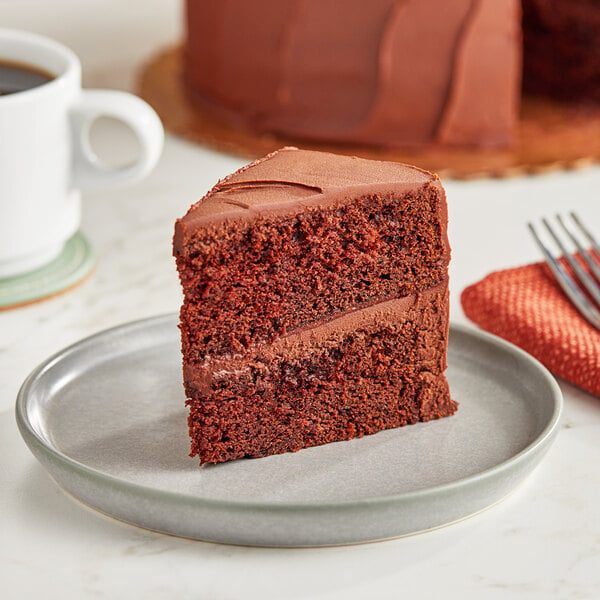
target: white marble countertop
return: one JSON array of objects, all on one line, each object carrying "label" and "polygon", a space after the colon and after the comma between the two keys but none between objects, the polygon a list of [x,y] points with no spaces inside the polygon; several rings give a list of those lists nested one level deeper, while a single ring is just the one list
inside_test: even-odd
[{"label": "white marble countertop", "polygon": [[[398,540],[341,548],[283,550],[237,547],[185,540],[146,531],[103,516],[66,497],[33,457],[18,433],[14,417],[14,400],[21,382],[36,365],[51,354],[89,334],[134,319],[177,310],[181,297],[171,252],[172,223],[219,178],[240,165],[241,161],[168,136],[162,160],[149,178],[130,188],[84,196],[82,230],[94,246],[98,264],[91,278],[71,292],[40,303],[0,313],[0,595],[6,599],[125,598],[288,599],[428,598],[497,599],[599,598],[600,583],[600,400],[561,381],[566,410],[556,443],[530,478],[503,502],[458,524]],[[452,252],[451,279],[451,320],[468,324],[459,305],[460,290],[491,271],[540,259],[538,251],[526,234],[526,221],[572,207],[600,229],[600,167],[583,171],[501,181],[447,182]],[[0,26],[20,27],[48,34],[71,46],[82,57],[86,86],[132,89],[139,66],[159,47],[177,40],[180,34],[180,1],[156,0],[141,2],[54,0],[10,1],[0,4]],[[113,159],[124,159],[132,147],[126,134],[109,122],[98,125],[97,145]]]}]

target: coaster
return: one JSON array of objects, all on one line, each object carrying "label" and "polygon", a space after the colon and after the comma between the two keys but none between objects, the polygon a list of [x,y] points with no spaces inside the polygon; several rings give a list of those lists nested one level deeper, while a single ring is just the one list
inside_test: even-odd
[{"label": "coaster", "polygon": [[84,280],[90,273],[94,265],[93,253],[90,244],[81,232],[77,232],[66,243],[60,254],[51,262],[37,269],[24,274],[0,279],[0,310],[13,308],[26,304],[39,301],[67,290]]},{"label": "coaster", "polygon": [[366,146],[317,143],[273,135],[263,135],[240,129],[218,120],[204,108],[191,103],[182,84],[182,64],[180,48],[170,48],[155,56],[142,70],[139,83],[139,93],[157,112],[168,130],[189,140],[205,144],[215,149],[248,158],[257,158],[285,146],[293,146],[413,164],[434,172],[445,178],[465,179],[487,177],[506,177],[557,170],[579,168],[600,161],[600,107],[571,107],[545,100],[524,98],[522,102],[521,117],[516,143],[510,149],[488,150],[478,148],[432,147],[413,149],[380,149]]}]

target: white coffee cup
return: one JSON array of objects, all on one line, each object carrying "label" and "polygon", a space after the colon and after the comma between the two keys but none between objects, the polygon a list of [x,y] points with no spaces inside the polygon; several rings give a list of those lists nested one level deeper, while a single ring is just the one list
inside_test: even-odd
[{"label": "white coffee cup", "polygon": [[[27,32],[0,28],[0,61],[33,66],[55,77],[40,86],[0,97],[0,278],[21,274],[46,264],[58,255],[66,242],[78,229],[80,222],[80,192],[136,181],[148,173],[156,163],[162,150],[164,135],[160,120],[152,108],[139,98],[125,92],[102,90],[81,90],[81,63],[72,51],[53,40]],[[89,134],[92,123],[100,116],[117,118],[129,126],[139,139],[140,155],[135,163],[122,168],[109,168],[101,163],[91,148]]]}]

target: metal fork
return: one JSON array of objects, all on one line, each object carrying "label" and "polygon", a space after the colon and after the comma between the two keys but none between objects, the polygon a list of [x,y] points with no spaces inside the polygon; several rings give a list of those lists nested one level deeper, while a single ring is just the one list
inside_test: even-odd
[{"label": "metal fork", "polygon": [[[555,257],[539,235],[531,222],[528,223],[528,228],[543,254],[546,262],[562,289],[581,314],[596,328],[600,330],[600,288],[598,284],[600,280],[600,265],[598,261],[600,254],[600,246],[592,234],[575,213],[568,213],[573,223],[568,225],[559,214],[555,217],[563,233],[570,240],[577,250],[579,255],[588,267],[593,277],[584,269],[573,253],[569,252],[554,228],[550,224],[547,219],[543,218],[542,223],[562,254],[565,260],[571,268],[578,281],[576,282],[564,265]],[[596,257],[584,246],[584,242],[580,241],[582,235],[594,251]],[[592,303],[582,289],[583,287],[596,304]]]}]

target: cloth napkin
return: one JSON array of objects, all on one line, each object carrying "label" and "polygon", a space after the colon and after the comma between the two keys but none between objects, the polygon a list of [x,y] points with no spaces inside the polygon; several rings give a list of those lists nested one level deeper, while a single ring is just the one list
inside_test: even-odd
[{"label": "cloth napkin", "polygon": [[480,281],[464,289],[461,295],[461,302],[465,315],[482,328],[513,343],[535,357],[553,373],[595,395],[600,397],[600,333],[584,319],[566,297],[554,279],[546,264],[542,262],[491,273]]}]

